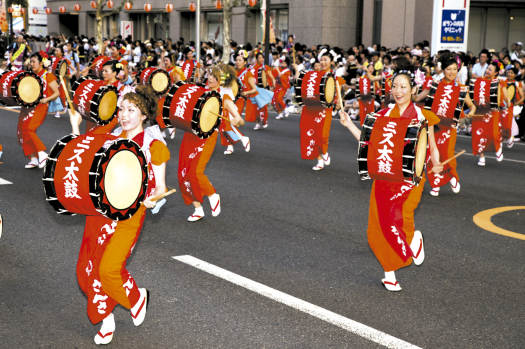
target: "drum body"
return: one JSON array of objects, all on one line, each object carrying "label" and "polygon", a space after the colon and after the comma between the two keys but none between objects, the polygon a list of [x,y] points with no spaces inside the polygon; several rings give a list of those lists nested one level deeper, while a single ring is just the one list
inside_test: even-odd
[{"label": "drum body", "polygon": [[138,144],[130,140],[118,138],[112,135],[84,135],[80,136],[68,135],[59,140],[53,147],[49,155],[44,171],[43,181],[46,199],[58,213],[68,215],[79,214],[95,216],[102,216],[115,220],[124,220],[130,218],[139,208],[147,192],[148,176],[147,159]]},{"label": "drum body", "polygon": [[489,101],[481,106],[475,98],[476,79],[471,79],[469,87],[469,91],[471,99],[476,107],[476,111],[474,116],[484,116],[489,113],[493,110],[500,110],[499,102],[501,101],[501,91],[500,84],[498,79],[494,79],[490,81],[489,90]]},{"label": "drum body", "polygon": [[235,97],[234,102],[236,102],[239,98],[245,98],[243,97],[242,97],[243,87],[241,80],[238,78],[236,78],[232,83],[232,92]]},{"label": "drum body", "polygon": [[222,100],[220,94],[216,91],[210,90],[206,90],[195,85],[186,83],[181,81],[173,85],[167,94],[163,108],[163,119],[166,127],[174,127],[192,133],[202,139],[208,138],[219,127],[221,120],[217,115],[222,115]]},{"label": "drum body", "polygon": [[266,88],[268,87],[267,78],[266,69],[263,65],[263,67],[259,68],[257,72],[257,86],[262,88]]},{"label": "drum body", "polygon": [[[431,111],[437,115],[441,120],[440,124],[447,126],[452,126],[456,127],[459,123],[464,105],[466,96],[469,91],[468,87],[464,86],[446,85],[449,89],[446,94],[440,87],[440,81],[433,81],[430,87],[430,89],[425,101],[424,109]],[[448,108],[442,109],[440,106],[444,99],[450,100],[457,100],[456,105],[446,104]]]},{"label": "drum body", "polygon": [[332,73],[325,73],[313,71],[308,72],[302,71],[299,76],[295,90],[295,97],[299,105],[314,106],[319,106],[321,105],[326,108],[329,108],[333,106],[335,98],[335,80]]},{"label": "drum body", "polygon": [[78,78],[72,86],[73,102],[76,106],[78,111],[83,118],[90,121],[93,121],[100,125],[105,125],[111,122],[113,118],[117,115],[118,110],[117,105],[118,95],[116,87],[112,85],[106,85],[106,82],[102,80],[95,80],[84,77]]},{"label": "drum body", "polygon": [[51,67],[51,73],[58,77],[64,78],[65,75],[67,75],[67,68],[68,70],[67,64],[67,60],[64,58],[59,58],[52,56],[51,58],[52,62]]},{"label": "drum body", "polygon": [[424,172],[426,164],[428,136],[427,131],[428,127],[426,120],[419,121],[408,119],[380,117],[375,113],[371,113],[365,118],[358,149],[358,171],[362,180],[370,179],[387,180],[394,182],[407,182],[418,186]]},{"label": "drum body", "polygon": [[112,60],[110,57],[100,55],[96,57],[92,60],[91,66],[91,76],[97,79],[103,79],[102,73],[104,64],[109,61]]},{"label": "drum body", "polygon": [[163,95],[169,90],[170,86],[170,78],[169,73],[162,69],[154,68],[145,68],[140,74],[139,79],[139,83],[143,85],[148,85],[152,87],[158,95]]},{"label": "drum body", "polygon": [[40,77],[33,72],[25,71],[5,71],[0,77],[0,103],[7,106],[21,106],[30,108],[38,105],[40,100],[43,98],[44,86]]}]

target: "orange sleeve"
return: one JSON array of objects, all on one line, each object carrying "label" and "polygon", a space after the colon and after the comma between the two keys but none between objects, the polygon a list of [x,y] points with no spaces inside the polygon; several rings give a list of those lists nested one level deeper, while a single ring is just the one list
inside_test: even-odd
[{"label": "orange sleeve", "polygon": [[122,60],[118,63],[121,63],[126,66],[128,65],[128,62],[126,60]]},{"label": "orange sleeve", "polygon": [[[118,118],[114,117],[112,121],[106,125],[99,125],[95,127],[86,133],[87,134],[91,135],[95,134],[96,135],[109,134],[116,126],[118,122]],[[124,130],[120,136],[120,137],[124,138]]]},{"label": "orange sleeve", "polygon": [[56,76],[52,73],[47,73],[46,76],[47,83],[52,83],[50,82],[56,81],[58,80]]},{"label": "orange sleeve", "polygon": [[337,77],[337,81],[338,81],[340,86],[341,86],[347,82],[341,77]]},{"label": "orange sleeve", "polygon": [[425,109],[421,109],[423,115],[428,122],[429,126],[433,126],[439,123],[440,122],[440,118],[436,116],[437,115],[433,112]]},{"label": "orange sleeve", "polygon": [[283,86],[283,87],[287,89],[290,88],[290,72],[284,73],[286,74],[281,75],[281,83]]},{"label": "orange sleeve", "polygon": [[152,164],[158,166],[162,165],[162,164],[167,162],[170,158],[170,153],[166,145],[160,141],[157,140],[153,141],[153,142],[150,147],[151,159]]},{"label": "orange sleeve", "polygon": [[506,80],[502,80],[501,82],[500,80],[500,84],[502,88],[504,87],[505,89],[508,85]]}]

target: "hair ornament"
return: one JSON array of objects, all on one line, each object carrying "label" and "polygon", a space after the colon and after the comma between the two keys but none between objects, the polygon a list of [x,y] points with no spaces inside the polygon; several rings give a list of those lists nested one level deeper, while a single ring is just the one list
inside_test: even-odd
[{"label": "hair ornament", "polygon": [[119,97],[117,102],[117,106],[120,108],[125,95],[129,93],[136,93],[136,88],[133,86],[129,85],[125,85],[121,90],[119,93]]}]

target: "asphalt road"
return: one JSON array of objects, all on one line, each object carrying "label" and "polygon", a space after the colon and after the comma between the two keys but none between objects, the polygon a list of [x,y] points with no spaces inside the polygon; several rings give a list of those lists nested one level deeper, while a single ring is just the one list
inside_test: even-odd
[{"label": "asphalt road", "polygon": [[[204,220],[194,223],[185,221],[194,209],[184,206],[180,193],[173,194],[158,215],[148,214],[138,243],[127,265],[140,287],[147,287],[151,293],[151,303],[144,323],[139,328],[134,326],[127,310],[119,306],[115,311],[116,327],[112,348],[381,348],[376,343],[176,260],[172,256],[189,255],[313,304],[422,348],[524,348],[525,241],[489,232],[473,224],[473,216],[479,212],[496,207],[525,205],[525,145],[517,143],[512,149],[504,148],[504,157],[515,161],[488,159],[485,168],[477,166],[477,157],[464,155],[457,160],[462,192],[454,194],[447,185],[438,198],[430,197],[428,183],[416,214],[416,226],[425,236],[426,260],[421,267],[410,266],[395,273],[403,289],[400,293],[387,292],[380,283],[384,273],[368,245],[366,232],[371,181],[361,181],[357,174],[357,142],[337,121],[333,121],[329,150],[333,163],[322,171],[312,172],[313,161],[300,160],[298,114],[277,121],[271,113],[269,129],[254,131],[250,123],[240,130],[251,138],[252,151],[246,154],[239,143],[231,156],[222,155],[225,148],[218,144],[205,172],[222,198],[222,213],[215,219],[206,200]],[[0,177],[14,184],[0,186],[0,212],[4,218],[4,230],[0,242],[0,348],[91,348],[99,325],[93,327],[86,315],[86,299],[77,284],[75,270],[85,219],[81,216],[58,216],[45,200],[40,171],[23,169],[26,161],[16,141],[17,113],[0,110],[0,142],[4,148]],[[37,133],[49,148],[61,137],[71,132],[68,119],[49,117]],[[525,210],[513,210],[492,217],[493,224],[510,231],[525,234]],[[177,159],[183,131],[177,131],[176,139],[167,141],[173,159],[167,164],[167,184],[177,188]],[[459,137],[456,149],[471,152],[470,137]]]}]

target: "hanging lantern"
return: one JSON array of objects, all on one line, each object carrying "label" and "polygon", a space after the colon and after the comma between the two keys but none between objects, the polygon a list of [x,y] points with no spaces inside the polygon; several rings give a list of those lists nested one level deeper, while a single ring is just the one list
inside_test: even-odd
[{"label": "hanging lantern", "polygon": [[13,7],[9,7],[8,10],[9,13],[13,13],[14,10]]},{"label": "hanging lantern", "polygon": [[112,7],[113,9],[114,4],[115,3],[111,0],[108,0],[107,3],[107,7],[111,9]]},{"label": "hanging lantern", "polygon": [[75,11],[79,12],[81,9],[81,5],[77,3],[76,3],[74,7]]},{"label": "hanging lantern", "polygon": [[150,12],[152,9],[152,5],[150,3],[146,3],[144,6],[144,10],[147,12]]},{"label": "hanging lantern", "polygon": [[35,15],[38,14],[39,11],[38,8],[34,7],[32,11],[34,15],[35,13]]},{"label": "hanging lantern", "polygon": [[257,4],[257,0],[249,0],[249,6],[253,7]]},{"label": "hanging lantern", "polygon": [[51,8],[47,7],[46,7],[45,11],[48,15],[52,13],[52,12]]},{"label": "hanging lantern", "polygon": [[22,15],[25,15],[26,9],[25,8],[21,8],[20,11]]},{"label": "hanging lantern", "polygon": [[190,11],[195,12],[196,10],[196,6],[195,2],[191,2],[189,5]]},{"label": "hanging lantern", "polygon": [[216,8],[219,10],[223,9],[222,8],[222,2],[221,0],[217,0],[215,4]]},{"label": "hanging lantern", "polygon": [[169,2],[166,6],[166,10],[169,14],[170,13],[174,10],[174,6],[170,3]]},{"label": "hanging lantern", "polygon": [[61,13],[65,13],[66,11],[66,10],[65,6],[61,6],[60,5],[59,10]]},{"label": "hanging lantern", "polygon": [[132,9],[132,5],[129,1],[125,3],[125,9],[129,11],[130,10]]},{"label": "hanging lantern", "polygon": [[95,9],[97,8],[98,4],[96,1],[91,1],[91,3],[90,3],[92,8]]}]

